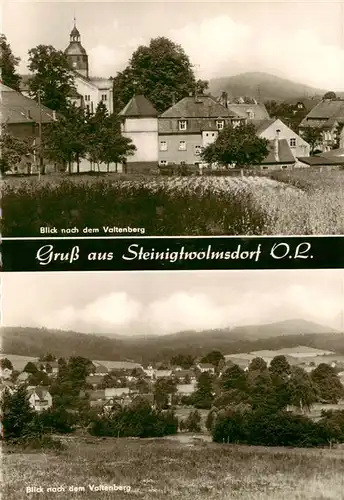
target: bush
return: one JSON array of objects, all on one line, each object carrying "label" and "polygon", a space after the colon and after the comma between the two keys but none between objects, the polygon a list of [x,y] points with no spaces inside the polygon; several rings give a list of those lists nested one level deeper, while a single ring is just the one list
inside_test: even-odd
[{"label": "bush", "polygon": [[344,434],[343,415],[325,415],[318,424],[305,416],[293,414],[284,410],[276,411],[261,409],[251,411],[247,409],[235,407],[229,408],[219,411],[211,428],[213,440],[217,442],[238,443],[266,446],[284,446],[307,447],[323,446],[335,441],[344,441]]}]

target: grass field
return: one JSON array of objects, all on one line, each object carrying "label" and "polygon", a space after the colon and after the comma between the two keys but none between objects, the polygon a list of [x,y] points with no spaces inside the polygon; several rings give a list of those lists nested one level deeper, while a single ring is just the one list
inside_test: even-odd
[{"label": "grass field", "polygon": [[145,228],[145,235],[244,235],[321,234],[344,234],[344,171],[320,172],[302,170],[273,173],[274,179],[265,176],[233,177],[148,177],[114,174],[95,176],[82,175],[69,178],[56,176],[43,177],[39,183],[37,179],[15,178],[4,181],[2,196],[2,235],[7,236],[38,236],[41,226],[57,228],[59,237],[62,229],[77,227],[81,232],[84,227],[99,229],[99,236],[104,235],[103,226]]},{"label": "grass field", "polygon": [[[88,438],[68,441],[66,450],[58,453],[54,452],[23,454],[5,452],[3,458],[3,477],[5,484],[2,497],[7,500],[40,499],[109,499],[124,500],[130,498],[146,500],[285,500],[344,500],[344,450],[285,449],[224,445],[187,439],[181,441],[174,439],[104,439]],[[93,492],[88,489],[88,484],[130,486],[130,492],[121,491],[113,492],[107,491]],[[42,486],[43,493],[26,494],[26,486]],[[67,489],[64,493],[47,493],[46,488],[61,486]],[[86,491],[68,492],[69,486],[84,487]]]}]

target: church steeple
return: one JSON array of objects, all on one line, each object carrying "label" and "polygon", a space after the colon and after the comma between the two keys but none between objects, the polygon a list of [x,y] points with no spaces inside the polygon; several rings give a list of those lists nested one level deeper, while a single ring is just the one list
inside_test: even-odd
[{"label": "church steeple", "polygon": [[70,34],[70,42],[68,47],[66,48],[65,52],[68,61],[72,69],[76,71],[88,79],[88,56],[84,48],[81,43],[81,38],[80,33],[76,26],[76,19],[74,15],[74,26]]}]

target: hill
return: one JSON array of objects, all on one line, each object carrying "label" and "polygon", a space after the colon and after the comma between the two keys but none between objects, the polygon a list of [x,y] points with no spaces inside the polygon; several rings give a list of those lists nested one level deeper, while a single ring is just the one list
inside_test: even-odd
[{"label": "hill", "polygon": [[217,349],[227,354],[265,349],[277,349],[285,347],[294,347],[302,345],[324,349],[330,349],[344,354],[344,336],[331,329],[303,320],[293,320],[263,325],[255,325],[224,329],[180,332],[164,336],[152,336],[148,337],[138,336],[127,337],[86,334],[69,331],[50,330],[43,328],[3,327],[2,332],[2,353],[36,357],[49,352],[59,357],[82,356],[92,359],[118,361],[133,361],[141,363],[145,363],[170,359],[174,355],[180,353],[187,353],[197,356],[201,356],[213,349]]},{"label": "hill", "polygon": [[233,76],[227,77],[223,77],[210,80],[209,87],[211,94],[218,96],[223,91],[228,93],[229,98],[244,96],[251,97],[263,102],[270,100],[283,101],[288,99],[318,96],[323,96],[327,91],[323,89],[319,89],[266,73],[256,72],[249,72]]}]

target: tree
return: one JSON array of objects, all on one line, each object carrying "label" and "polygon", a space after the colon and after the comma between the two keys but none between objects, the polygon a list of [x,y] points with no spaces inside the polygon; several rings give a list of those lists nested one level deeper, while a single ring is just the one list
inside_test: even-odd
[{"label": "tree", "polygon": [[219,364],[221,360],[222,361],[225,360],[224,356],[221,352],[217,350],[210,351],[207,355],[202,358],[200,362],[203,363],[208,363],[214,365],[216,368]]},{"label": "tree", "polygon": [[247,391],[247,378],[245,372],[239,366],[234,364],[234,365],[227,368],[225,372],[221,375],[220,382],[221,388],[225,391],[232,389],[236,389],[245,392]]},{"label": "tree", "polygon": [[29,139],[21,139],[14,136],[9,133],[6,126],[2,125],[1,127],[0,140],[0,148],[1,152],[0,163],[0,168],[2,175],[10,171],[16,167],[22,160],[25,156],[29,156],[33,152],[32,146]]},{"label": "tree", "polygon": [[262,372],[266,371],[267,367],[267,363],[262,358],[258,357],[256,357],[250,362],[249,367],[249,371],[257,371]]},{"label": "tree", "polygon": [[211,408],[214,397],[213,394],[213,379],[211,375],[207,372],[202,372],[199,378],[197,385],[197,389],[193,395],[192,398],[193,403],[196,408],[202,408],[207,409]]},{"label": "tree", "polygon": [[316,389],[311,379],[307,373],[302,368],[298,367],[293,367],[291,373],[288,385],[288,388],[290,396],[290,404],[298,408],[302,411],[310,409],[313,404],[317,400],[317,396]]},{"label": "tree", "polygon": [[56,50],[52,45],[40,45],[29,50],[29,60],[28,69],[33,73],[33,77],[29,81],[29,91],[31,96],[37,100],[40,94],[41,103],[53,110],[64,112],[69,106],[69,96],[76,91],[75,87],[73,74],[70,69],[66,55],[61,51]]},{"label": "tree", "polygon": [[281,355],[278,355],[273,358],[270,364],[269,369],[271,373],[275,375],[286,376],[290,374],[291,368],[285,356]]},{"label": "tree", "polygon": [[188,354],[180,354],[173,356],[171,359],[171,365],[174,366],[179,366],[183,368],[184,369],[189,369],[193,364],[195,359],[192,355]]},{"label": "tree", "polygon": [[133,154],[136,148],[132,143],[131,139],[122,136],[119,118],[116,114],[109,115],[106,107],[101,101],[97,107],[95,114],[89,117],[88,122],[87,150],[91,163],[97,164],[99,171],[100,167],[100,163],[105,163],[109,166],[111,162],[117,163],[122,162],[129,156]]},{"label": "tree", "polygon": [[34,418],[34,412],[30,405],[28,393],[25,386],[19,386],[17,390],[12,394],[6,388],[1,401],[1,407],[2,421],[5,439],[18,438],[24,437],[29,428],[30,424]]},{"label": "tree", "polygon": [[201,93],[208,88],[208,82],[196,80],[190,60],[181,46],[164,37],[159,37],[151,40],[148,46],[140,45],[132,55],[127,67],[114,78],[114,109],[118,111],[124,107],[134,94],[142,94],[151,101],[159,113],[164,111],[171,106],[174,99],[178,101],[191,93],[197,92]]},{"label": "tree", "polygon": [[324,94],[322,99],[324,100],[327,99],[333,100],[337,98],[336,93],[332,91],[329,91]]},{"label": "tree", "polygon": [[39,361],[43,361],[50,362],[56,361],[56,356],[55,356],[50,353],[48,353],[39,357]]},{"label": "tree", "polygon": [[317,389],[318,393],[320,399],[329,403],[337,404],[339,400],[344,396],[344,388],[334,368],[329,365],[325,363],[320,363],[311,373],[311,380],[315,385]]},{"label": "tree", "polygon": [[156,381],[154,389],[154,400],[158,408],[163,409],[167,408],[169,404],[169,395],[175,394],[177,390],[175,382],[173,380],[166,378],[161,378]]},{"label": "tree", "polygon": [[5,369],[6,368],[12,370],[13,370],[13,365],[11,361],[7,358],[1,358],[0,361],[0,365],[1,369]]},{"label": "tree", "polygon": [[21,59],[13,55],[10,45],[8,44],[6,36],[4,34],[0,34],[0,58],[1,80],[3,84],[19,92],[20,90],[20,76],[16,73],[16,69]]},{"label": "tree", "polygon": [[65,110],[63,115],[60,116],[58,120],[53,122],[43,130],[43,151],[45,156],[51,160],[58,163],[67,164],[69,173],[72,173],[72,163],[77,162],[77,172],[79,172],[80,159],[86,155],[87,150],[89,143],[89,135],[87,119],[82,109],[75,105],[71,105]]},{"label": "tree", "polygon": [[187,418],[184,423],[185,429],[189,432],[201,432],[201,416],[199,412],[200,411],[195,410],[190,412]]},{"label": "tree", "polygon": [[302,137],[310,146],[310,153],[311,155],[315,153],[316,148],[322,144],[322,140],[323,138],[321,129],[309,126],[307,126],[302,129]]},{"label": "tree", "polygon": [[261,138],[256,135],[256,130],[253,124],[242,124],[236,127],[228,125],[220,132],[216,140],[203,149],[201,156],[203,161],[210,164],[217,163],[223,166],[233,165],[239,168],[248,167],[260,164],[269,153],[269,140]]},{"label": "tree", "polygon": [[38,368],[36,366],[33,362],[28,362],[25,366],[23,371],[29,373],[34,374],[38,372]]}]

